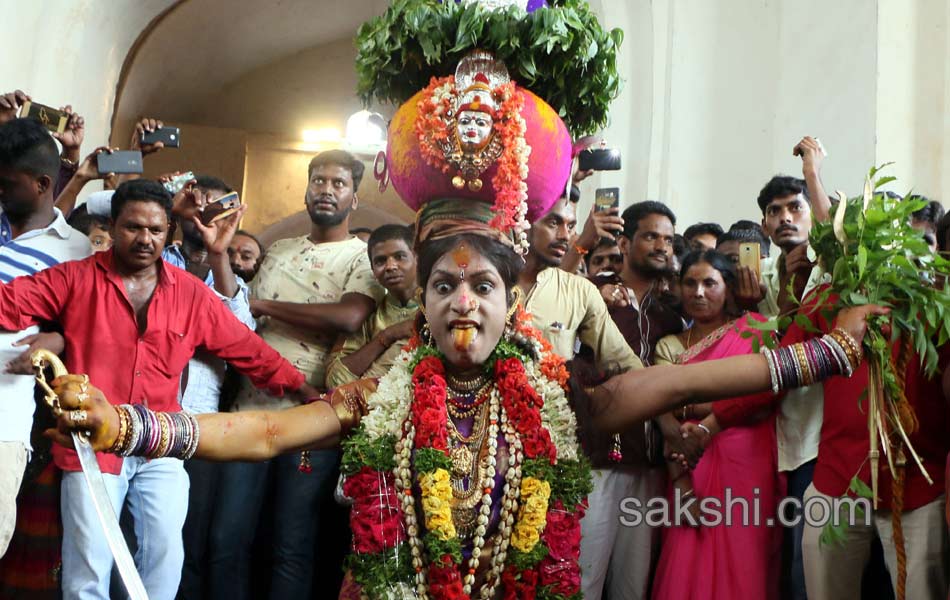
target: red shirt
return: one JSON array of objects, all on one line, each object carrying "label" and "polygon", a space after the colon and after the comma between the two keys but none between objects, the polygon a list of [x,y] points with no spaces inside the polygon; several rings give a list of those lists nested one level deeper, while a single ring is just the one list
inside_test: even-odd
[{"label": "red shirt", "polygon": [[[856,475],[870,487],[869,435],[866,390],[868,386],[869,363],[865,359],[852,377],[832,377],[824,382],[824,407],[819,449],[813,480],[816,490],[837,498],[846,494],[852,477]],[[909,360],[905,378],[905,394],[918,420],[918,430],[908,437],[934,484],[927,482],[909,452],[905,451],[907,461],[905,469],[904,510],[911,510],[932,502],[944,493],[944,466],[950,446],[946,430],[948,411],[943,396],[939,373],[929,380],[923,372],[916,352]],[[890,509],[892,479],[884,449],[880,448],[878,486],[879,508]],[[831,329],[818,310],[811,310],[814,306],[814,295],[811,302],[806,301],[801,312],[807,315],[820,330],[827,331]],[[794,324],[783,339],[783,346],[815,336]],[[895,347],[893,351],[896,361],[899,349]],[[947,361],[940,360],[941,371]],[[834,297],[828,300],[833,307]],[[943,351],[940,358],[948,355]]]},{"label": "red shirt", "polygon": [[[69,261],[27,277],[20,277],[0,287],[0,328],[18,331],[39,320],[56,321],[63,325],[66,347],[66,367],[70,373],[86,373],[112,404],[144,404],[156,411],[180,411],[177,398],[180,375],[197,348],[201,347],[236,367],[256,385],[275,395],[298,389],[304,382],[303,375],[235,317],[202,281],[182,270],[159,261],[158,281],[148,308],[146,331],[140,335],[134,311],[119,275],[114,269],[112,251],[95,254],[83,261]],[[81,469],[74,450],[53,446],[54,460],[61,469],[75,471]],[[103,473],[120,473],[122,458],[100,453],[97,457]]]}]

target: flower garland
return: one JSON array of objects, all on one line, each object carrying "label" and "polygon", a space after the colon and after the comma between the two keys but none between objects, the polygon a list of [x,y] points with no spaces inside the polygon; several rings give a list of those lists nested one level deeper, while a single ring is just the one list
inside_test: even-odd
[{"label": "flower garland", "polygon": [[[475,594],[471,590],[492,507],[490,487],[484,490],[471,556],[464,569],[460,543],[451,516],[452,493],[449,481],[446,387],[442,359],[427,345],[404,351],[368,400],[370,411],[354,434],[344,442],[344,493],[355,500],[351,516],[354,539],[348,566],[366,598],[384,598],[412,588],[418,597],[463,599],[493,596],[496,585],[504,585],[504,598],[580,599],[579,553],[580,521],[591,486],[589,465],[579,452],[570,419],[560,415],[572,415],[561,383],[547,377],[540,364],[555,365],[557,361],[544,354],[538,363],[503,341],[487,363],[494,366],[495,384],[491,397],[489,444],[496,444],[500,432],[507,441],[509,457],[499,523],[499,542],[494,549],[485,585]],[[496,446],[489,449],[490,467],[484,482],[494,486]],[[421,505],[424,530],[415,514]],[[527,331],[532,341],[541,335]],[[417,506],[414,489],[422,496]]]},{"label": "flower garland", "polygon": [[503,151],[498,160],[498,167],[492,183],[495,193],[495,201],[493,207],[494,216],[488,226],[503,231],[513,231],[516,237],[516,248],[520,248],[522,254],[526,254],[528,249],[527,234],[530,225],[527,221],[527,194],[528,160],[531,150],[525,141],[526,124],[521,114],[525,101],[512,81],[501,87],[502,103],[497,113],[506,116],[493,124],[502,141]]},{"label": "flower garland", "polygon": [[450,130],[447,124],[449,120],[448,114],[451,110],[452,102],[456,94],[454,76],[439,78],[431,78],[429,85],[421,91],[422,97],[417,104],[418,114],[414,127],[419,143],[419,147],[423,157],[429,165],[439,169],[444,173],[449,173],[450,167],[442,150],[442,143],[448,141],[450,136]]},{"label": "flower garland", "polygon": [[[494,133],[502,143],[502,152],[497,161],[497,170],[492,179],[495,200],[492,209],[494,215],[488,226],[500,231],[512,233],[515,239],[515,249],[523,255],[528,251],[527,232],[530,226],[527,220],[527,193],[528,161],[531,151],[525,140],[526,124],[521,114],[524,104],[524,98],[512,81],[495,88],[492,94],[501,100],[493,125]],[[445,155],[444,145],[453,136],[454,118],[452,114],[453,103],[457,95],[454,76],[432,78],[417,104],[418,113],[414,126],[422,156],[429,165],[439,169],[444,173],[449,173],[451,166]]]}]

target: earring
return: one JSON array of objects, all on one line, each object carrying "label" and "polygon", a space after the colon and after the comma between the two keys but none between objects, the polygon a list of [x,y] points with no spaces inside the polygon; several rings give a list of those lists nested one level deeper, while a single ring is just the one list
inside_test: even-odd
[{"label": "earring", "polygon": [[427,320],[424,320],[419,333],[419,337],[420,341],[423,346],[432,346],[432,338],[430,329]]},{"label": "earring", "polygon": [[417,288],[415,294],[415,300],[419,311],[425,321],[427,318],[426,311],[425,307],[423,303],[423,292],[422,288]]},{"label": "earring", "polygon": [[515,286],[511,292],[513,296],[511,306],[510,306],[506,315],[506,320],[510,322],[517,311],[522,300],[524,295],[520,287]]},{"label": "earring", "polygon": [[512,291],[513,300],[506,315],[506,322],[503,336],[505,340],[510,342],[515,334],[514,318],[521,303],[523,297],[523,293],[520,287],[515,286]]}]

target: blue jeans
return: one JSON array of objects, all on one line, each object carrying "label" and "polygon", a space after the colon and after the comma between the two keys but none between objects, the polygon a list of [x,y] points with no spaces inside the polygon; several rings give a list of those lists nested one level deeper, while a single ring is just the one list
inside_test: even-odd
[{"label": "blue jeans", "polygon": [[[143,458],[126,458],[119,475],[103,475],[115,513],[119,515],[126,501],[132,515],[138,547],[134,559],[150,600],[172,600],[177,592],[183,560],[182,529],[186,515],[189,481],[181,462],[170,458],[147,461]],[[81,471],[63,473],[61,492],[63,531],[62,564],[62,587],[64,600],[108,600],[111,573],[114,562]]]},{"label": "blue jeans", "polygon": [[273,565],[269,594],[271,600],[310,598],[314,573],[314,558],[319,518],[319,507],[333,492],[338,474],[339,450],[311,452],[312,472],[307,474],[298,471],[300,453],[280,456],[269,461],[257,463],[229,463],[222,465],[216,507],[213,512],[208,553],[209,598],[216,600],[243,600],[249,597],[249,555],[267,488],[268,474],[273,471],[274,516]]},{"label": "blue jeans", "polygon": [[[791,600],[807,600],[804,574],[802,544],[802,539],[804,528],[804,521],[800,520],[790,531],[793,550],[791,568]],[[789,497],[795,497],[802,503],[805,491],[812,482],[816,459],[803,464],[794,470],[787,472],[787,492]]]}]

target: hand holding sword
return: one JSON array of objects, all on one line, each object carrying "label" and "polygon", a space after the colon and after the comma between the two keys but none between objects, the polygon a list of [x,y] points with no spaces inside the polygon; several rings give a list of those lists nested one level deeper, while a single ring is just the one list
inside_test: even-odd
[{"label": "hand holding sword", "polygon": [[[37,384],[45,390],[45,400],[58,420],[58,429],[51,429],[44,433],[60,444],[75,448],[82,468],[89,492],[120,575],[131,600],[147,600],[148,596],[125,542],[96,458],[95,451],[109,449],[117,436],[119,418],[115,408],[110,405],[101,390],[91,385],[87,375],[70,375],[57,355],[41,348],[32,354],[31,359]],[[51,367],[55,378],[51,383],[47,382],[44,371],[47,364]]]}]

